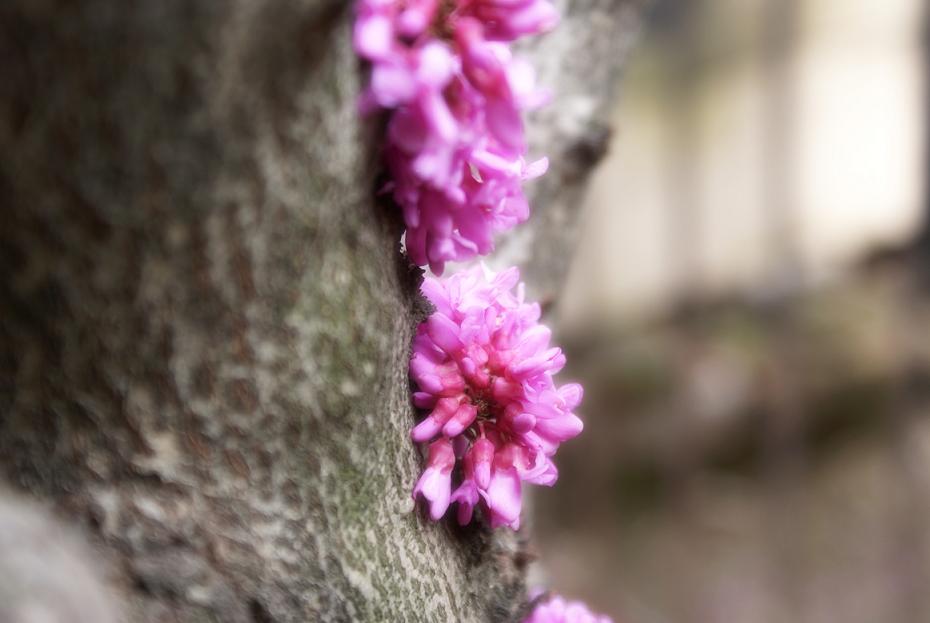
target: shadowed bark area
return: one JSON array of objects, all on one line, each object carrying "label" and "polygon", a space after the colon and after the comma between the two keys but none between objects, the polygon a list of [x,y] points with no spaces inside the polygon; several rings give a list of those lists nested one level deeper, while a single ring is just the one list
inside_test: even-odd
[{"label": "shadowed bark area", "polygon": [[108,580],[122,597],[130,621],[513,621],[525,601],[517,535],[424,522],[408,496],[421,467],[408,433],[415,416],[409,402],[407,365],[410,337],[424,309],[416,291],[419,275],[398,253],[402,227],[394,210],[375,205],[376,135],[358,117],[355,106],[362,74],[349,42],[350,3],[327,0],[272,0],[213,3],[173,0],[155,2],[12,0],[0,5],[0,206],[0,477],[13,487],[54,504],[58,514],[81,528],[100,550]]}]

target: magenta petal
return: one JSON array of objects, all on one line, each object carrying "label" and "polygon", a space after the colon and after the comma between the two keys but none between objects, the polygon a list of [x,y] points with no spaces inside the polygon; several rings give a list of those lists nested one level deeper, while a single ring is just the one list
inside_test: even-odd
[{"label": "magenta petal", "polygon": [[498,273],[494,278],[494,283],[496,287],[502,290],[510,290],[519,284],[520,274],[518,267],[512,267]]},{"label": "magenta petal", "polygon": [[451,475],[455,460],[454,453],[451,442],[447,439],[441,439],[433,442],[430,446],[427,466],[417,483],[413,491],[414,500],[421,496],[430,503],[430,515],[433,520],[439,520],[448,508],[451,491]]},{"label": "magenta petal", "polygon": [[502,401],[511,400],[519,397],[522,391],[520,385],[506,380],[500,377],[499,377],[494,380],[492,387],[492,393],[495,399]]},{"label": "magenta petal", "polygon": [[433,314],[427,322],[427,332],[439,348],[450,354],[455,354],[461,351],[464,346],[458,335],[458,326],[448,318],[440,314]]},{"label": "magenta petal", "polygon": [[482,437],[475,441],[472,451],[473,455],[475,479],[479,488],[486,490],[489,485],[491,477],[491,467],[495,451],[494,444],[486,438]]},{"label": "magenta petal", "polygon": [[551,338],[551,331],[545,325],[536,325],[523,334],[519,348],[522,354],[531,355],[544,350],[548,348],[548,345]]},{"label": "magenta petal", "polygon": [[446,376],[442,379],[443,395],[454,395],[465,390],[465,383],[463,378],[457,374],[451,374]]},{"label": "magenta petal", "polygon": [[415,352],[411,358],[409,366],[410,371],[413,376],[416,377],[428,375],[436,375],[437,364],[430,358],[429,353],[419,352]]},{"label": "magenta petal", "polygon": [[509,88],[514,98],[520,101],[532,95],[535,90],[535,82],[536,78],[534,69],[530,63],[523,60],[516,59],[509,64],[506,71]]},{"label": "magenta petal", "polygon": [[409,38],[415,38],[421,35],[428,28],[434,17],[437,6],[437,0],[414,0],[406,3],[406,9],[398,16],[398,26],[403,35]]},{"label": "magenta petal", "polygon": [[450,498],[451,480],[449,475],[436,470],[427,477],[424,473],[425,481],[421,490],[425,498],[430,501],[430,515],[433,520],[437,520],[441,518],[449,506]]},{"label": "magenta petal", "polygon": [[[434,521],[438,521],[445,513],[449,505],[449,486],[445,486],[437,490],[436,497],[430,502],[430,516]],[[448,485],[449,480],[445,478],[444,485]]]},{"label": "magenta petal", "polygon": [[452,495],[451,501],[459,504],[457,518],[460,525],[465,525],[471,521],[474,506],[478,503],[479,497],[478,490],[473,480],[465,479]]},{"label": "magenta petal", "polygon": [[436,403],[436,396],[430,393],[424,392],[413,392],[413,402],[416,407],[422,409],[432,409]]},{"label": "magenta petal", "polygon": [[439,520],[443,515],[449,506],[451,483],[451,475],[442,473],[439,469],[429,468],[424,471],[415,488],[413,494],[415,499],[421,496],[430,503],[430,515],[433,520]]},{"label": "magenta petal", "polygon": [[452,54],[446,46],[438,42],[433,42],[425,46],[421,51],[419,59],[418,78],[421,83],[439,89],[450,81],[454,67]]},{"label": "magenta petal", "polygon": [[372,71],[371,80],[371,90],[378,103],[385,107],[394,107],[413,98],[417,87],[415,80],[408,70],[404,67],[382,64],[377,64]]},{"label": "magenta petal", "polygon": [[552,367],[553,359],[553,355],[548,352],[517,361],[509,370],[511,377],[519,381],[522,381],[549,371]]},{"label": "magenta petal", "polygon": [[551,3],[543,1],[522,2],[504,15],[504,11],[499,11],[499,20],[498,27],[501,35],[512,39],[524,35],[541,33],[550,30],[559,22],[559,13]]},{"label": "magenta petal", "polygon": [[512,426],[514,431],[521,434],[533,429],[536,423],[536,417],[529,413],[522,413],[513,419]]},{"label": "magenta petal", "polygon": [[[416,111],[407,106],[397,110],[392,116],[388,128],[389,137],[396,147],[407,153],[417,153],[424,149],[428,136],[428,128],[424,118]],[[417,207],[416,205],[410,206],[408,205],[404,207]]]},{"label": "magenta petal", "polygon": [[434,394],[440,394],[443,392],[444,388],[442,381],[436,374],[415,374],[414,377],[418,385],[423,389]]},{"label": "magenta petal", "polygon": [[576,601],[567,601],[559,596],[554,596],[544,601],[540,602],[522,623],[614,623],[609,617],[592,612],[584,603]]},{"label": "magenta petal", "polygon": [[486,109],[488,128],[503,146],[513,153],[521,153],[525,150],[523,122],[519,110],[509,101],[501,99],[488,101]]},{"label": "magenta petal", "polygon": [[543,486],[551,486],[558,480],[558,471],[555,465],[551,460],[547,458],[543,469],[537,473],[530,475],[526,475],[523,477],[526,482]]},{"label": "magenta petal", "polygon": [[370,60],[383,59],[389,56],[392,47],[393,31],[390,20],[386,16],[380,15],[371,15],[362,17],[356,21],[353,36],[355,49],[362,56]]},{"label": "magenta petal", "polygon": [[413,428],[411,432],[411,438],[417,442],[423,442],[431,440],[438,435],[442,427],[441,423],[431,416],[428,416]]},{"label": "magenta petal", "polygon": [[421,287],[421,292],[425,298],[429,300],[436,308],[438,312],[448,316],[452,315],[452,308],[447,294],[445,288],[441,285],[439,280],[431,279],[425,279]]},{"label": "magenta petal", "polygon": [[565,404],[563,408],[567,411],[572,411],[581,403],[583,396],[583,387],[577,383],[569,383],[558,389],[558,394]]},{"label": "magenta petal", "polygon": [[493,513],[505,524],[518,520],[522,505],[521,484],[516,469],[508,469],[504,470],[495,470],[487,490],[486,500]]},{"label": "magenta petal", "polygon": [[519,160],[509,159],[501,155],[485,150],[475,150],[471,155],[471,161],[482,171],[485,176],[495,176],[516,177],[520,173],[522,166]]},{"label": "magenta petal", "polygon": [[536,178],[544,174],[548,170],[549,162],[548,158],[543,157],[530,164],[524,169],[523,176],[524,181]]},{"label": "magenta petal", "polygon": [[547,455],[551,455],[555,453],[561,442],[539,434],[536,430],[524,433],[523,437],[526,441],[529,444],[543,452]]},{"label": "magenta petal", "polygon": [[455,413],[443,427],[443,434],[448,437],[455,437],[463,432],[475,419],[477,415],[477,408],[470,404],[462,404]]},{"label": "magenta petal", "polygon": [[487,488],[491,479],[491,463],[484,463],[475,466],[475,474],[476,484],[483,489]]},{"label": "magenta petal", "polygon": [[454,140],[457,133],[458,125],[441,94],[437,92],[426,92],[420,95],[420,108],[424,115],[439,138],[445,142],[450,142]]},{"label": "magenta petal", "polygon": [[535,430],[545,436],[558,441],[564,441],[573,438],[582,432],[583,428],[583,422],[573,414],[569,413],[557,418],[549,419],[541,419],[537,420]]}]

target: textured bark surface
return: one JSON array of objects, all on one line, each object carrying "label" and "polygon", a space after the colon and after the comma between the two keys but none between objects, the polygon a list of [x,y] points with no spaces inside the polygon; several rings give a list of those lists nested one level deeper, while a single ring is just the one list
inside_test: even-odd
[{"label": "textured bark surface", "polygon": [[[121,596],[130,621],[503,621],[515,618],[524,600],[523,572],[516,534],[428,523],[413,511],[410,494],[421,460],[407,436],[412,421],[406,369],[410,336],[423,310],[416,293],[417,275],[398,254],[401,229],[395,211],[373,204],[375,129],[360,122],[354,106],[362,76],[349,44],[350,3],[323,0],[204,2],[162,0],[157,2],[12,0],[0,5],[0,207],[0,477],[12,487],[49,502],[98,546],[108,580]],[[554,76],[561,62],[539,48],[544,76]],[[607,66],[619,59],[588,55],[588,63]]]}]

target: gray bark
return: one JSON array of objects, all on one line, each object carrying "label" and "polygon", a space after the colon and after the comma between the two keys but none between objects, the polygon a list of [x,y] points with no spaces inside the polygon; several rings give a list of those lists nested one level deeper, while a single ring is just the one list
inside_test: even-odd
[{"label": "gray bark", "polygon": [[[0,5],[0,210],[0,477],[10,486],[49,503],[97,547],[108,586],[119,594],[130,621],[502,621],[516,618],[524,602],[523,565],[518,534],[423,521],[409,498],[422,461],[407,435],[415,417],[408,398],[407,361],[410,338],[424,308],[416,293],[419,274],[399,255],[400,222],[393,208],[374,204],[377,128],[358,119],[355,103],[363,75],[349,44],[350,4],[328,0],[203,1],[11,0]],[[619,59],[599,56],[608,46],[592,47],[587,63],[607,67]],[[553,75],[560,61],[539,48],[545,75]],[[573,11],[564,27],[583,32],[584,15]],[[591,81],[593,102],[607,96],[603,85]]]}]

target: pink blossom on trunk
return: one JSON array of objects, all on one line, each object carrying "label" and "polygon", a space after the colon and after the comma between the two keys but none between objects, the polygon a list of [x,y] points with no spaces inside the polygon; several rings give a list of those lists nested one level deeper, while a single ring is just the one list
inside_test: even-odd
[{"label": "pink blossom on trunk", "polygon": [[559,596],[554,596],[536,606],[530,616],[524,619],[523,623],[613,623],[611,619],[605,615],[599,615],[591,612],[585,604],[579,601],[567,601]]},{"label": "pink blossom on trunk", "polygon": [[391,181],[385,186],[401,209],[406,225],[405,244],[409,258],[418,265],[429,265],[435,274],[442,274],[445,262],[466,260],[493,251],[495,235],[527,220],[530,208],[522,190],[522,183],[545,173],[548,161],[544,158],[527,163],[522,112],[545,104],[549,95],[535,87],[535,74],[530,64],[514,57],[506,43],[521,36],[541,32],[553,26],[559,18],[549,0],[446,0],[440,8],[439,0],[359,0],[353,38],[357,53],[372,64],[370,83],[361,100],[362,111],[391,110],[383,152]]},{"label": "pink blossom on trunk", "polygon": [[576,382],[557,387],[552,377],[566,364],[560,348],[550,346],[551,331],[539,322],[539,305],[525,301],[518,271],[514,268],[497,274],[477,265],[445,279],[427,278],[421,289],[437,310],[417,328],[409,370],[418,390],[413,395],[414,404],[427,415],[410,431],[415,442],[432,442],[428,465],[421,482],[437,481],[434,452],[437,443],[443,443],[444,452],[457,466],[450,477],[457,483],[447,502],[458,504],[458,522],[469,523],[478,507],[491,527],[507,526],[515,529],[520,525],[523,483],[551,486],[559,475],[552,459],[561,443],[579,434],[584,426],[574,412],[584,393]]}]

